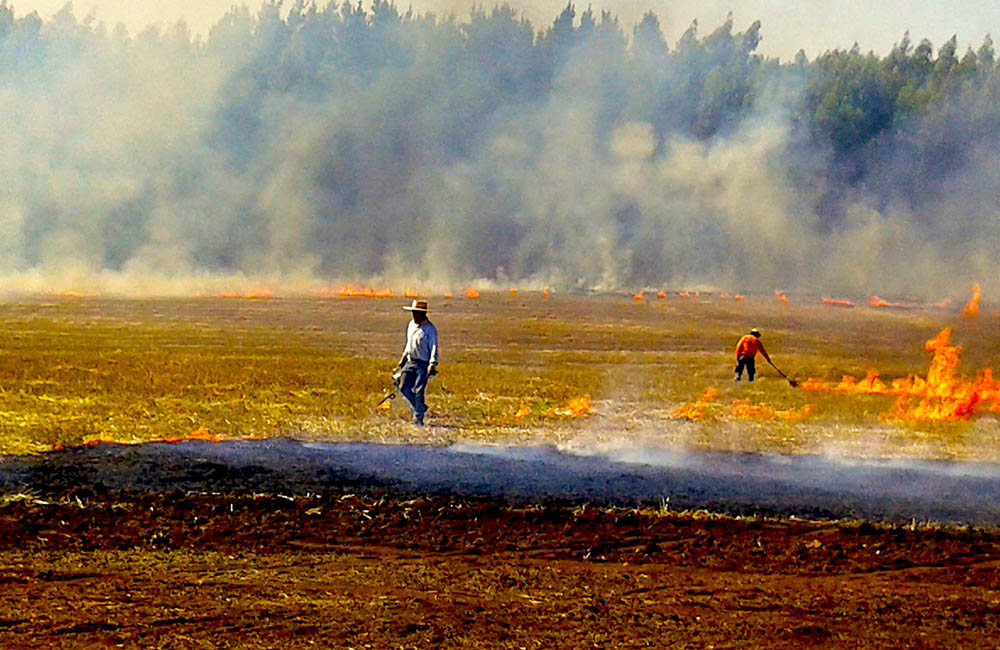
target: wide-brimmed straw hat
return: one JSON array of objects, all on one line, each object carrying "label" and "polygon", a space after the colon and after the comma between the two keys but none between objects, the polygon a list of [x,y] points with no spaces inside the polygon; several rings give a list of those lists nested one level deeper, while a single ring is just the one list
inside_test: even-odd
[{"label": "wide-brimmed straw hat", "polygon": [[422,300],[414,299],[411,305],[401,307],[403,310],[414,311],[427,312],[429,311],[428,304],[428,300]]}]

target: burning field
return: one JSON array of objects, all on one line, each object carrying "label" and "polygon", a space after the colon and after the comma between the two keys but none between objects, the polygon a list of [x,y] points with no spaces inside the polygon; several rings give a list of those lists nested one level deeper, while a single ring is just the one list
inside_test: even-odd
[{"label": "burning field", "polygon": [[[398,308],[415,290],[352,287],[287,298],[265,290],[183,300],[123,300],[77,294],[0,304],[0,584],[0,646],[5,647],[510,647],[982,647],[1000,634],[1000,381],[1000,317],[975,289],[972,300],[931,305],[789,295],[738,296],[679,290],[571,297],[552,292],[463,290],[428,297],[442,343],[442,369],[429,388],[428,428],[413,428],[400,398],[378,409],[401,345],[407,314]],[[785,378],[760,360],[755,384],[732,382],[733,346],[752,325],[764,330],[763,342]]]}]

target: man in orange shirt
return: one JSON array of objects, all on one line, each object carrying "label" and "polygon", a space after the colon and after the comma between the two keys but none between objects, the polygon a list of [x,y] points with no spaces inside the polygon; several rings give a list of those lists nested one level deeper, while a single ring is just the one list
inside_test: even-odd
[{"label": "man in orange shirt", "polygon": [[741,381],[743,370],[746,370],[748,381],[753,382],[755,378],[755,356],[759,351],[770,364],[771,362],[768,354],[760,340],[761,334],[760,330],[756,328],[752,328],[749,334],[742,336],[738,342],[735,350],[737,363],[735,370],[735,381]]}]

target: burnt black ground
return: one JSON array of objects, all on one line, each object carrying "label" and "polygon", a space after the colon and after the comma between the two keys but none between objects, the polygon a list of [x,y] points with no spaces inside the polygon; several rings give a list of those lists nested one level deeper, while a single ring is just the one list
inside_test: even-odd
[{"label": "burnt black ground", "polygon": [[236,494],[264,493],[273,494],[385,493],[397,496],[445,496],[498,498],[513,503],[587,504],[632,507],[666,507],[672,510],[705,510],[721,514],[871,520],[908,523],[914,520],[989,526],[1000,526],[1000,466],[988,464],[912,461],[850,460],[813,456],[678,452],[669,450],[625,449],[598,454],[566,453],[553,447],[379,445],[366,443],[310,443],[287,439],[218,442],[149,443],[140,445],[103,444],[35,455],[0,457],[0,492],[51,495],[74,493],[165,492]]}]

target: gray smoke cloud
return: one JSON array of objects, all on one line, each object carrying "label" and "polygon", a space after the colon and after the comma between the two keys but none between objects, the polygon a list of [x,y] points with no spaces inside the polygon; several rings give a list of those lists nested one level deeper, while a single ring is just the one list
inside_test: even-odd
[{"label": "gray smoke cloud", "polygon": [[[805,147],[793,113],[804,83],[776,68],[774,83],[761,82],[751,104],[718,119],[708,134],[677,126],[699,110],[683,83],[692,78],[681,55],[660,77],[649,76],[630,45],[631,26],[620,26],[609,16],[593,19],[593,34],[559,50],[557,22],[536,32],[515,14],[484,14],[462,23],[399,13],[386,4],[367,11],[297,4],[288,18],[272,4],[255,13],[235,7],[203,41],[192,38],[183,25],[131,35],[63,10],[49,21],[19,17],[4,3],[0,45],[0,291],[91,291],[131,295],[207,293],[262,288],[292,292],[351,282],[437,290],[467,285],[612,290],[663,287],[759,291],[964,297],[975,280],[987,295],[1000,289],[994,269],[999,238],[997,152],[1000,129],[989,126],[927,193],[898,193],[899,180],[916,178],[904,151],[882,150],[866,182],[845,188],[818,171],[830,165],[830,151]],[[531,47],[557,61],[547,82],[529,71]],[[963,95],[954,111],[997,121],[993,108]],[[491,44],[492,50],[461,47],[460,37]],[[940,133],[970,123],[940,119]],[[832,227],[826,217],[832,200],[840,216]],[[726,79],[709,76],[699,82],[724,86]]]}]

